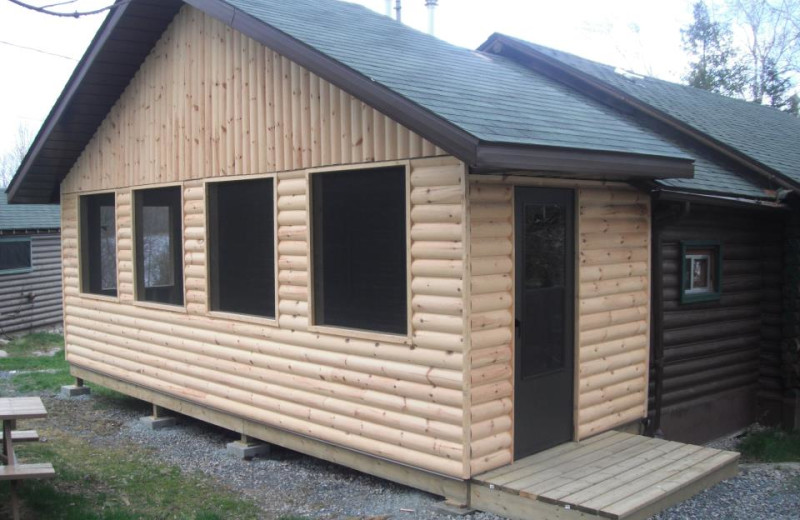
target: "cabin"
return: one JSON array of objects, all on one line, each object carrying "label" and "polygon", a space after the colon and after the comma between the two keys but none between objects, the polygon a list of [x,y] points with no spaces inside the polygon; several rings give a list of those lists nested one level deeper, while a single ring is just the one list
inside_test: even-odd
[{"label": "cabin", "polygon": [[[630,114],[682,147],[695,158],[694,178],[661,180],[644,187],[653,195],[652,251],[653,256],[652,315],[648,431],[676,441],[705,442],[740,431],[755,422],[798,427],[797,384],[797,195],[800,184],[800,119],[770,108],[631,73],[497,33],[481,46],[482,51],[500,54],[618,110]],[[691,273],[699,274],[701,285],[697,287]]]},{"label": "cabin", "polygon": [[60,239],[60,211],[57,204],[37,204],[15,205],[8,204],[5,192],[0,192],[0,337],[30,331],[59,327],[62,323],[62,297]]},{"label": "cabin", "polygon": [[[755,268],[771,284],[779,267],[753,257],[762,251],[727,240],[781,240],[780,235],[729,226],[729,235],[690,238],[693,222],[715,222],[719,199],[745,199],[715,192],[742,185],[758,193],[750,206],[769,223],[785,214],[784,191],[761,192],[762,185],[726,156],[564,80],[564,75],[498,51],[460,49],[359,6],[333,0],[130,0],[113,8],[69,81],[7,191],[12,203],[61,203],[65,351],[73,375],[236,432],[443,496],[450,502],[517,518],[643,518],[735,474],[738,454],[640,435],[661,409],[662,431],[698,382],[674,390],[688,366],[674,360],[698,339],[679,335],[692,324],[727,314],[709,296],[720,287],[720,303],[739,290],[749,340],[774,325],[761,296],[747,269]],[[749,346],[728,354],[757,372]],[[759,360],[775,351],[758,347]],[[675,304],[688,294],[691,308]]]}]

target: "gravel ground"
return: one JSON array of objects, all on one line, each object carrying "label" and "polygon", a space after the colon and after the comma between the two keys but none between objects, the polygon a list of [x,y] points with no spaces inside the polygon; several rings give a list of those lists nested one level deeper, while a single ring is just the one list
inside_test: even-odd
[{"label": "gravel ground", "polygon": [[178,466],[185,472],[201,472],[252,500],[263,510],[265,519],[296,515],[322,520],[387,519],[426,519],[503,520],[497,516],[481,512],[459,517],[439,513],[434,509],[441,498],[354,471],[275,446],[268,456],[246,461],[235,459],[226,453],[224,445],[239,438],[235,433],[179,415],[177,427],[153,431],[138,419],[150,413],[149,404],[133,401],[121,401],[113,407],[95,407],[96,397],[86,396],[66,400],[59,397],[45,398],[49,426],[64,429],[94,445],[119,447],[133,443],[154,451],[158,460]]},{"label": "gravel ground", "polygon": [[[59,397],[44,398],[50,415],[47,421],[93,444],[119,447],[134,443],[153,451],[160,460],[180,467],[185,472],[201,472],[257,503],[264,512],[263,518],[270,519],[286,515],[299,515],[321,520],[386,519],[426,519],[503,520],[497,516],[480,512],[461,517],[442,514],[434,509],[440,498],[277,447],[267,456],[243,462],[226,455],[225,444],[239,437],[231,432],[179,415],[177,427],[154,431],[138,420],[151,412],[148,404],[132,400],[114,401],[112,405],[96,406],[98,398],[88,397],[66,400]],[[742,464],[740,475],[658,515],[656,520],[701,519],[800,519],[800,464]],[[735,446],[736,438],[715,442],[713,447],[729,449]]]}]

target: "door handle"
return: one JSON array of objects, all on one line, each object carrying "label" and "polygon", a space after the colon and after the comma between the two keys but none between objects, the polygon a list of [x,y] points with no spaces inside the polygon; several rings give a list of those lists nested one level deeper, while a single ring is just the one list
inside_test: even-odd
[{"label": "door handle", "polygon": [[515,333],[518,338],[521,336],[521,322],[517,319],[515,319]]}]

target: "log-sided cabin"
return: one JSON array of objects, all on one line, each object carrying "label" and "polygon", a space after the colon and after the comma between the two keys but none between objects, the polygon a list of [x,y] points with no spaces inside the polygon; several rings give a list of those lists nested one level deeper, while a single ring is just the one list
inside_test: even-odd
[{"label": "log-sided cabin", "polygon": [[[653,196],[653,311],[648,430],[679,441],[703,442],[740,430],[757,421],[794,427],[798,424],[797,383],[798,354],[797,305],[797,194],[800,187],[800,118],[766,107],[635,74],[496,33],[480,49],[506,56],[610,107],[633,115],[696,158],[694,178],[660,180],[641,186]],[[692,272],[697,273],[702,285],[695,288]]]},{"label": "log-sided cabin", "polygon": [[0,191],[0,336],[31,331],[59,326],[63,322],[60,241],[60,212],[57,205],[45,204],[8,205],[6,193]]},{"label": "log-sided cabin", "polygon": [[[515,518],[642,518],[735,472],[736,454],[636,435],[648,415],[653,314],[654,277],[678,276],[652,262],[653,197],[648,187],[703,184],[706,173],[720,170],[716,155],[513,58],[457,48],[358,6],[332,0],[131,0],[113,8],[49,116],[8,191],[13,202],[61,202],[66,354],[73,375],[254,437]],[[715,244],[696,244],[688,252],[701,270]],[[689,295],[702,292],[702,279],[689,283]]]}]

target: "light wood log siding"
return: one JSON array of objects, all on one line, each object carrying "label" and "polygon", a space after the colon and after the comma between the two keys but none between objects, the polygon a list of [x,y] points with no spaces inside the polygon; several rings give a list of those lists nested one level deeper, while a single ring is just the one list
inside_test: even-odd
[{"label": "light wood log siding", "polygon": [[56,233],[36,235],[13,235],[13,238],[31,238],[31,271],[14,274],[0,274],[0,334],[23,331],[55,326],[62,322],[61,266],[60,257],[60,236]]},{"label": "light wood log siding", "polygon": [[314,167],[446,155],[441,149],[307,70],[205,14],[186,5],[175,18],[96,133],[63,184],[62,192],[69,193],[147,185],[212,177],[284,171]]},{"label": "light wood log siding", "polygon": [[[133,302],[133,269],[130,189],[117,194],[120,298],[94,297],[80,294],[77,267],[65,276],[68,359],[74,365],[235,415],[386,458],[455,477],[469,477],[464,440],[464,302],[465,166],[451,157],[410,161],[410,279],[411,330],[408,337],[371,339],[355,331],[332,333],[309,330],[309,269],[307,184],[306,171],[277,174],[278,323],[262,323],[210,315],[207,308],[205,234],[205,187],[203,181],[183,182],[185,307],[154,308]],[[64,228],[77,237],[77,194],[63,194]],[[68,264],[77,266],[77,241],[65,243],[64,254]]]},{"label": "light wood log siding", "polygon": [[578,188],[578,235],[579,245],[577,330],[578,346],[578,374],[576,397],[576,438],[582,439],[645,417],[647,412],[647,398],[650,326],[650,232],[650,195],[624,186],[615,185],[603,188]]},{"label": "light wood log siding", "polygon": [[514,302],[513,185],[565,188],[575,190],[577,215],[576,344],[575,440],[583,439],[646,416],[649,345],[650,297],[650,197],[622,184],[546,179],[515,176],[489,177],[471,175],[469,189],[471,257],[470,288],[471,400],[470,404],[472,465],[473,475],[510,463],[513,455],[513,308]]},{"label": "light wood log siding", "polygon": [[513,187],[499,184],[484,184],[472,181],[469,189],[471,258],[469,327],[471,336],[470,372],[471,468],[474,475],[512,462],[513,353],[512,349],[513,321]]}]

